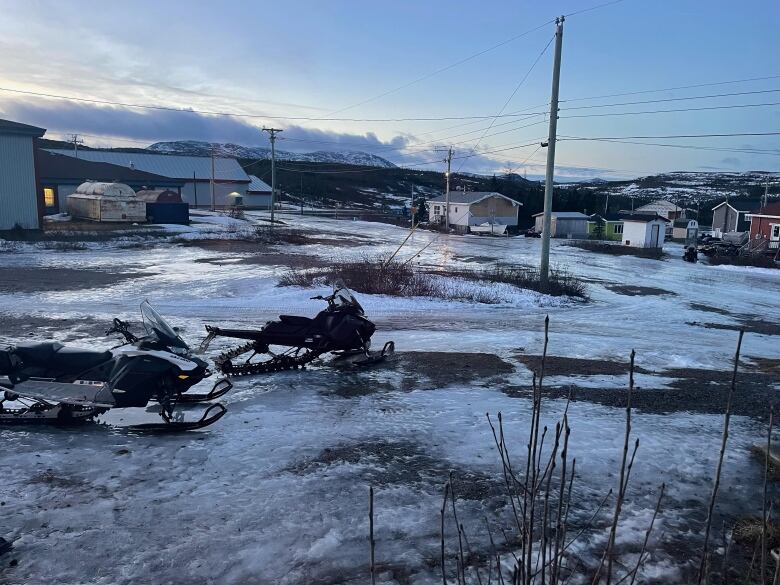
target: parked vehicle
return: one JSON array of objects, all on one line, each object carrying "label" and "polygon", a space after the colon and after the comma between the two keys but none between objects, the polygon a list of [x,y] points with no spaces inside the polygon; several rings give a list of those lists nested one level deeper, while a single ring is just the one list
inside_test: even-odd
[{"label": "parked vehicle", "polygon": [[[176,404],[210,401],[224,395],[233,385],[226,379],[218,380],[207,394],[187,393],[193,386],[211,375],[207,362],[193,356],[189,347],[179,335],[145,300],[140,307],[146,334],[139,338],[130,332],[128,324],[118,319],[113,319],[113,327],[105,334],[118,333],[124,337],[124,343],[106,352],[65,347],[57,342],[21,344],[0,351],[0,375],[7,377],[8,382],[0,382],[5,394],[0,402],[0,424],[15,423],[42,423],[69,424],[88,421],[112,408],[145,407],[151,401],[158,401],[163,423],[139,424],[132,428],[143,430],[185,430],[204,427],[215,423],[227,410],[219,403],[212,404],[198,421],[184,421],[173,417]],[[10,407],[6,402],[16,402],[20,406]]]},{"label": "parked vehicle", "polygon": [[[215,337],[228,337],[247,340],[247,343],[225,352],[215,358],[216,367],[226,375],[239,376],[301,368],[325,353],[335,353],[337,363],[359,365],[373,364],[383,360],[395,350],[393,341],[386,343],[380,352],[370,353],[370,340],[377,327],[365,316],[363,309],[349,289],[340,282],[334,285],[333,294],[325,297],[318,295],[310,299],[326,301],[328,306],[313,318],[301,316],[281,315],[278,321],[268,322],[262,329],[252,330],[224,329],[217,327],[205,326],[208,334],[199,351],[204,352]],[[280,346],[282,350],[272,351],[273,346]],[[253,361],[258,355],[267,359]],[[236,362],[236,358],[242,358],[244,362]]]}]

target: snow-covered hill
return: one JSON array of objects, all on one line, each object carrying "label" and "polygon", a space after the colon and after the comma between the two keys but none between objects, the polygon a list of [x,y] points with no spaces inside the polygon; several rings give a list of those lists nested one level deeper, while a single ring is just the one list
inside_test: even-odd
[{"label": "snow-covered hill", "polygon": [[[168,142],[158,142],[149,146],[147,150],[159,153],[204,156],[209,156],[213,147],[217,155],[246,159],[270,159],[271,153],[269,148],[259,147],[251,147],[230,143],[212,143],[200,141],[172,141]],[[306,153],[290,152],[276,149],[277,160],[343,164],[392,168],[397,166],[383,158],[369,153],[358,151],[318,151]]]},{"label": "snow-covered hill", "polygon": [[780,180],[780,173],[759,171],[739,172],[672,172],[622,181],[591,181],[558,185],[562,188],[573,188],[584,189],[603,194],[626,196],[638,199],[665,199],[681,203],[706,201],[728,197],[754,197],[763,192],[763,188],[768,180],[771,194],[777,192],[777,184]]}]

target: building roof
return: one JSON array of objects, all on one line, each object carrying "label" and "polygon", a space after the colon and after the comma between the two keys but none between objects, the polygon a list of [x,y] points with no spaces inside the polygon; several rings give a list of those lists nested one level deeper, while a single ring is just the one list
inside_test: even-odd
[{"label": "building roof", "polygon": [[673,223],[673,227],[680,228],[687,228],[691,221],[693,221],[694,220],[686,219],[676,219]]},{"label": "building roof", "polygon": [[[469,205],[477,203],[489,197],[494,196],[500,197],[508,200],[517,205],[522,205],[522,203],[516,201],[498,192],[483,192],[475,191],[471,192],[455,191],[451,191],[449,196],[450,204],[465,204]],[[431,199],[428,202],[446,202],[446,195],[442,195]]]},{"label": "building roof", "polygon": [[776,217],[780,217],[780,201],[772,203],[758,210],[751,213],[750,215],[756,215]]},{"label": "building roof", "polygon": [[745,201],[731,200],[725,200],[711,209],[714,210],[724,205],[728,205],[737,211],[748,212],[758,210],[761,206],[760,200],[749,200]]},{"label": "building roof", "polygon": [[27,135],[35,137],[40,137],[44,135],[46,131],[46,129],[8,120],[0,119],[0,134],[8,134]]},{"label": "building roof", "polygon": [[[205,157],[161,154],[94,150],[80,150],[77,158],[89,161],[112,164],[135,169],[169,178],[186,180],[210,180],[212,169],[212,157]],[[250,180],[235,158],[214,158],[215,180],[244,182],[249,184]],[[60,154],[76,158],[74,151],[67,149],[46,149],[53,153]]]},{"label": "building roof", "polygon": [[620,214],[616,213],[609,213],[605,214],[602,213],[598,214],[593,214],[589,217],[591,221],[596,221],[596,218],[600,218],[607,222],[622,222],[623,220]]},{"label": "building roof", "polygon": [[[581,212],[569,212],[565,211],[563,212],[559,212],[553,211],[551,214],[552,217],[563,219],[583,219],[587,220],[591,217]],[[541,213],[534,214],[533,217],[543,216],[544,212],[539,212]]]},{"label": "building roof", "polygon": [[272,189],[271,186],[266,183],[254,175],[249,175],[250,182],[247,188],[247,192],[264,192],[271,193]]},{"label": "building roof", "polygon": [[[145,182],[149,184],[170,183],[177,183],[177,181],[166,177],[118,165],[94,162],[54,153],[44,149],[38,149],[37,167],[40,177],[45,181],[74,179],[80,183],[87,179],[102,181],[139,182]],[[180,180],[177,184],[184,184]]]},{"label": "building roof", "polygon": [[639,207],[635,210],[640,212],[644,211],[649,212],[682,210],[684,208],[669,201],[665,200],[656,200],[644,205]]},{"label": "building roof", "polygon": [[668,223],[670,220],[656,213],[643,213],[637,211],[633,212],[621,212],[619,215],[624,222],[627,221],[646,223],[657,220],[663,221]]}]

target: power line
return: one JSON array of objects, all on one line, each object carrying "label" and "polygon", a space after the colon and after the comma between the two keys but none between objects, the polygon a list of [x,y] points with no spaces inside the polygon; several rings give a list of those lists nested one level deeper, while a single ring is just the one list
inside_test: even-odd
[{"label": "power line", "polygon": [[[497,114],[491,121],[490,125],[485,129],[483,134],[477,141],[472,148],[472,153],[475,151],[480,142],[484,139],[486,134],[494,124],[496,120],[503,112],[530,75],[542,57],[546,52],[555,37],[551,37],[525,74],[516,86]],[[455,173],[459,172],[463,165],[462,162]]]},{"label": "power line", "polygon": [[690,85],[635,91],[607,94],[596,96],[583,97],[560,100],[562,102],[583,101],[587,100],[600,99],[612,97],[619,97],[652,93],[658,93],[666,91],[672,91],[733,84],[767,80],[780,78],[780,75],[766,76],[723,81],[702,83]]},{"label": "power line", "polygon": [[[647,142],[642,142],[629,140],[615,139],[592,139],[590,140],[610,143],[638,145],[675,148],[708,151],[745,153],[750,154],[762,154],[780,156],[780,150],[759,149],[749,148],[736,148],[714,147],[695,145],[689,145],[671,144]],[[580,137],[567,137],[564,138],[576,139]]]},{"label": "power line", "polygon": [[665,98],[650,100],[646,100],[623,102],[608,104],[600,104],[562,108],[562,110],[568,110],[591,109],[597,108],[622,106],[682,101],[697,99],[713,99],[715,98],[774,93],[780,92],[780,89],[769,89],[762,90],[703,95],[672,98]]},{"label": "power line", "polygon": [[634,139],[665,139],[688,138],[730,137],[749,136],[779,136],[780,132],[745,132],[741,133],[723,133],[701,134],[675,135],[647,136],[629,136],[607,137],[569,137],[565,140],[579,140],[583,141],[596,140],[611,140]]},{"label": "power line", "polygon": [[780,102],[767,102],[769,103],[749,104],[739,104],[720,106],[713,106],[694,108],[683,108],[660,110],[651,110],[627,112],[610,112],[594,114],[586,114],[566,116],[560,116],[559,119],[588,118],[633,115],[656,114],[683,112],[704,111],[745,108],[758,107],[763,107],[780,105]]}]

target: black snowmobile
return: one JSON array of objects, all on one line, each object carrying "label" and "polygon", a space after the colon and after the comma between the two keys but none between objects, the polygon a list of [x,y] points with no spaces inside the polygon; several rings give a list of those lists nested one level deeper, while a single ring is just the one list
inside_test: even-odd
[{"label": "black snowmobile", "polygon": [[[208,394],[186,393],[190,388],[212,374],[206,362],[192,355],[189,347],[172,327],[144,300],[141,309],[146,335],[140,338],[131,333],[127,323],[115,318],[112,327],[106,334],[120,333],[126,342],[110,350],[97,351],[68,348],[57,342],[21,344],[0,351],[0,376],[7,377],[7,382],[0,381],[4,394],[0,402],[0,424],[19,423],[42,423],[67,424],[88,421],[112,408],[145,407],[151,401],[158,401],[161,407],[160,414],[164,422],[135,425],[136,430],[187,430],[205,427],[217,421],[227,410],[219,403],[212,404],[198,421],[184,421],[174,415],[175,406],[180,403],[204,402],[216,399],[228,392],[233,385],[226,379],[218,380]],[[16,402],[19,406],[10,408],[5,402]]]},{"label": "black snowmobile", "polygon": [[[233,376],[253,375],[302,367],[325,353],[335,354],[334,365],[369,365],[383,360],[394,351],[394,342],[388,341],[380,352],[370,352],[370,339],[377,327],[367,319],[361,306],[348,288],[341,283],[335,283],[333,295],[311,297],[312,300],[325,300],[329,306],[313,318],[299,316],[281,315],[278,321],[270,321],[260,330],[240,330],[206,326],[207,335],[200,347],[200,352],[204,352],[216,336],[248,340],[248,342],[221,354],[214,360],[217,368],[226,375]],[[282,350],[272,351],[273,346],[280,346]]]}]

